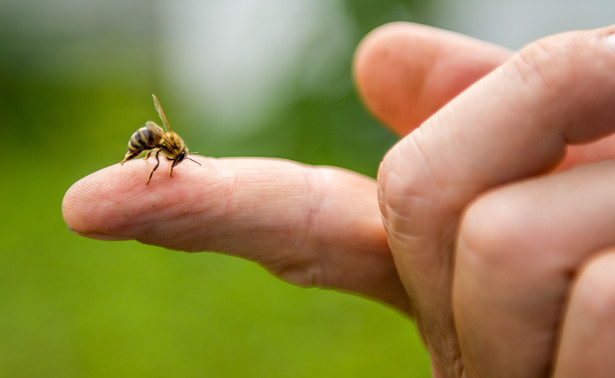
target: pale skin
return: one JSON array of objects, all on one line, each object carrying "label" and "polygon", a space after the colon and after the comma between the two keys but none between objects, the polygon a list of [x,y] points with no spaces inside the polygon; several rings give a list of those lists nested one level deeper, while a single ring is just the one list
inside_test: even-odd
[{"label": "pale skin", "polygon": [[299,285],[326,287],[358,294],[392,305],[416,320],[431,356],[434,377],[542,377],[615,376],[615,172],[615,139],[607,136],[615,131],[615,48],[606,42],[615,27],[556,35],[534,43],[515,53],[477,40],[419,25],[396,23],[379,28],[364,39],[355,56],[355,81],[367,108],[401,138],[384,158],[376,181],[335,167],[314,167],[283,160],[238,158],[214,159],[194,156],[203,166],[183,163],[175,167],[173,178],[158,174],[147,187],[144,183],[153,163],[139,160],[102,169],[72,185],[63,201],[63,215],[70,229],[85,236],[113,240],[132,239],[177,250],[194,251],[218,251],[256,261],[283,279]]}]

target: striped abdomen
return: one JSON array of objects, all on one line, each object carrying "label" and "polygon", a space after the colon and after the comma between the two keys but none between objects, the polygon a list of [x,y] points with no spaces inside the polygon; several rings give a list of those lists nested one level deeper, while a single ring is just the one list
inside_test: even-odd
[{"label": "striped abdomen", "polygon": [[152,149],[158,146],[161,138],[161,134],[163,134],[163,130],[159,127],[155,125],[148,124],[148,125],[142,127],[135,131],[131,137],[128,143],[128,152],[134,152]]},{"label": "striped abdomen", "polygon": [[133,133],[128,143],[128,151],[125,157],[121,163],[125,162],[140,155],[145,150],[151,150],[158,147],[164,133],[162,129],[151,121],[150,121]]}]

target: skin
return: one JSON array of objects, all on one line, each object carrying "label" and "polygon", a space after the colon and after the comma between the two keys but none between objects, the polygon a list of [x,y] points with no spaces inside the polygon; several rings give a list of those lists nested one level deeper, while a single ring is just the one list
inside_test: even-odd
[{"label": "skin", "polygon": [[357,49],[355,60],[355,82],[367,108],[401,138],[383,159],[377,181],[335,167],[313,167],[275,159],[213,159],[195,157],[203,166],[185,163],[176,167],[174,178],[158,174],[147,187],[145,182],[151,163],[139,160],[105,168],[73,184],[63,200],[63,216],[72,231],[88,237],[111,240],[135,239],[145,243],[186,251],[214,250],[256,261],[283,279],[304,286],[319,286],[356,293],[392,305],[415,319],[431,355],[434,377],[539,377],[614,376],[615,323],[611,315],[615,309],[615,196],[615,161],[615,140],[609,136],[615,129],[615,49],[605,42],[615,27],[556,35],[533,43],[516,53],[460,35],[414,24],[396,23],[383,26],[368,35]]}]

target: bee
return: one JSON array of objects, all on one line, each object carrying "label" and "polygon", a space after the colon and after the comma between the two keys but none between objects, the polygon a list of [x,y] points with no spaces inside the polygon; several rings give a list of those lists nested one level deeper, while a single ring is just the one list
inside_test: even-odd
[{"label": "bee", "polygon": [[151,171],[148,177],[147,184],[151,181],[152,176],[159,166],[159,155],[161,152],[172,162],[169,172],[170,178],[174,167],[185,159],[190,160],[200,165],[198,162],[188,157],[189,152],[188,149],[180,136],[171,130],[169,123],[157,97],[152,93],[155,108],[162,122],[164,129],[151,121],[147,121],[145,125],[133,133],[128,143],[128,151],[123,160],[119,163],[122,165],[127,161],[139,156],[144,151],[146,151],[145,159],[148,159],[152,152],[155,152],[156,164]]}]

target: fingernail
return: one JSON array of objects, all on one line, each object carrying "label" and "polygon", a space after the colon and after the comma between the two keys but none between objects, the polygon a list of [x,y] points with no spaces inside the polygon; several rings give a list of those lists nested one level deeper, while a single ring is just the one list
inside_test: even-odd
[{"label": "fingernail", "polygon": [[69,230],[75,234],[81,236],[89,238],[107,241],[117,241],[132,240],[132,238],[121,236],[104,234],[100,233],[82,233],[74,230],[69,227],[68,228]]}]

